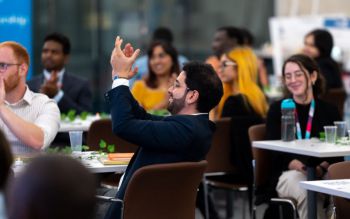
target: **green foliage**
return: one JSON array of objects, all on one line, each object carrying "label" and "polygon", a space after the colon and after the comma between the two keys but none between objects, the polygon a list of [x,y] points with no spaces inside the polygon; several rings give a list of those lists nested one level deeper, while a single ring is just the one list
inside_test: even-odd
[{"label": "green foliage", "polygon": [[70,146],[67,146],[63,148],[61,147],[48,148],[46,149],[46,153],[53,154],[63,154],[68,155],[72,154],[72,150]]},{"label": "green foliage", "polygon": [[71,122],[75,120],[76,116],[76,111],[73,109],[72,109],[68,111],[67,116],[69,120],[70,122],[71,120]]},{"label": "green foliage", "polygon": [[66,120],[67,116],[65,115],[67,114],[61,113],[61,119],[62,121]]},{"label": "green foliage", "polygon": [[102,139],[101,139],[99,143],[100,151],[100,152],[104,152],[113,153],[115,152],[115,145],[113,144],[107,144],[107,142]]},{"label": "green foliage", "polygon": [[115,146],[113,143],[112,145],[108,145],[107,148],[108,153],[114,153],[115,151]]},{"label": "green foliage", "polygon": [[105,149],[107,146],[106,140],[105,142],[102,138],[99,143],[100,149]]},{"label": "green foliage", "polygon": [[91,148],[89,146],[83,145],[82,146],[82,151],[87,151]]},{"label": "green foliage", "polygon": [[320,132],[319,135],[319,139],[322,141],[326,140],[325,139],[325,132]]},{"label": "green foliage", "polygon": [[92,115],[89,113],[90,112],[84,111],[79,115],[81,120],[86,120],[89,115]]},{"label": "green foliage", "polygon": [[147,112],[153,115],[161,116],[165,116],[170,114],[168,110],[164,109],[160,109],[162,110],[150,110]]},{"label": "green foliage", "polygon": [[100,113],[100,118],[102,119],[109,118],[109,115],[107,113],[103,112]]},{"label": "green foliage", "polygon": [[92,115],[91,114],[90,112],[84,111],[79,114],[80,115],[77,115],[75,110],[74,109],[70,109],[72,110],[69,110],[67,114],[63,113],[61,113],[61,119],[62,121],[67,120],[69,120],[71,122],[75,120],[77,116],[82,120],[86,120],[88,116]]}]

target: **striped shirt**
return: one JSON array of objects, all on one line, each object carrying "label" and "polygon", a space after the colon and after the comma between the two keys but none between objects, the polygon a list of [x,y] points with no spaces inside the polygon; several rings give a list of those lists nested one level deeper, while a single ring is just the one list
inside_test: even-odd
[{"label": "striped shirt", "polygon": [[[44,94],[36,93],[33,92],[27,87],[26,91],[22,99],[16,103],[11,104],[5,101],[6,106],[10,108],[15,114],[19,116],[23,119],[34,124],[40,128],[41,128],[44,133],[44,142],[41,150],[47,148],[54,139],[58,131],[60,122],[60,112],[58,107],[54,100],[50,99]],[[11,146],[13,154],[25,154],[38,152],[41,151],[25,145],[6,125],[1,118],[0,121],[0,128],[4,133],[8,140]]]}]

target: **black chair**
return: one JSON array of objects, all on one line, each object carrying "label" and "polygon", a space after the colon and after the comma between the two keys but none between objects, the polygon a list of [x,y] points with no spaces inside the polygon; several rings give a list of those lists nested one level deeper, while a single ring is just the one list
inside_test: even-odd
[{"label": "black chair", "polygon": [[[283,215],[288,214],[286,211],[291,212],[293,218],[296,219],[297,217],[297,211],[295,202],[291,199],[283,197],[284,198],[272,198],[268,200],[265,199],[266,196],[263,193],[267,192],[263,189],[268,185],[269,178],[271,177],[271,172],[270,170],[272,165],[271,158],[269,150],[261,149],[252,147],[254,175],[254,181],[253,185],[254,195],[254,199],[252,211],[252,218],[255,219],[256,217],[256,207],[264,203],[268,203],[271,205],[276,205],[279,212],[279,218],[283,218]],[[251,143],[254,141],[265,140],[266,126],[265,124],[258,124],[260,125],[255,125],[249,128],[249,136]]]}]

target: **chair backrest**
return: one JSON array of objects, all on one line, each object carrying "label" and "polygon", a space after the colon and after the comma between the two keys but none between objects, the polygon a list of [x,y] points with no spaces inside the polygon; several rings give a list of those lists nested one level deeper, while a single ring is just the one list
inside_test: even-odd
[{"label": "chair backrest", "polygon": [[329,89],[325,94],[321,96],[321,99],[336,106],[341,116],[343,119],[344,105],[346,98],[346,91],[342,88],[335,88],[333,89]]},{"label": "chair backrest", "polygon": [[[267,150],[252,147],[252,150],[253,158],[255,161],[255,186],[257,187],[262,186],[267,184],[270,176],[271,159],[270,152]],[[249,128],[248,132],[251,143],[254,141],[265,140],[266,126],[265,124],[261,124],[259,125],[255,125]]]},{"label": "chair backrest", "polygon": [[[350,161],[343,161],[345,162],[341,162],[330,165],[328,169],[328,174],[330,179],[350,179],[350,170],[349,172],[350,166]],[[350,218],[350,200],[334,196],[333,198],[336,209],[336,217],[337,219],[341,219]]]},{"label": "chair backrest", "polygon": [[102,119],[93,122],[90,127],[87,136],[87,145],[89,146],[90,150],[100,150],[99,144],[101,139],[105,141],[109,144],[114,144],[116,148],[116,152],[126,153],[127,152],[134,152],[137,150],[137,146],[121,138],[113,133],[112,128],[112,123],[111,119]]},{"label": "chair backrest", "polygon": [[233,166],[230,160],[231,146],[230,132],[230,128],[231,118],[223,118],[215,121],[216,127],[212,140],[212,144],[208,153],[206,157],[208,164],[206,172],[208,173],[221,172],[235,172],[237,168]]},{"label": "chair backrest", "polygon": [[132,177],[127,187],[124,198],[124,212],[123,210],[124,219],[161,219],[165,218],[170,219],[191,219],[195,218],[195,208],[197,189],[202,179],[207,163],[205,160],[198,162],[185,162],[165,164],[156,164],[143,167],[137,170]]}]

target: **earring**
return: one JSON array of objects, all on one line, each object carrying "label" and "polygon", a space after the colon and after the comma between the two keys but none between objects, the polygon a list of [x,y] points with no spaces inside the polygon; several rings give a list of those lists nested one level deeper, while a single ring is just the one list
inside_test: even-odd
[{"label": "earring", "polygon": [[312,85],[315,85],[315,81],[312,81]]}]

